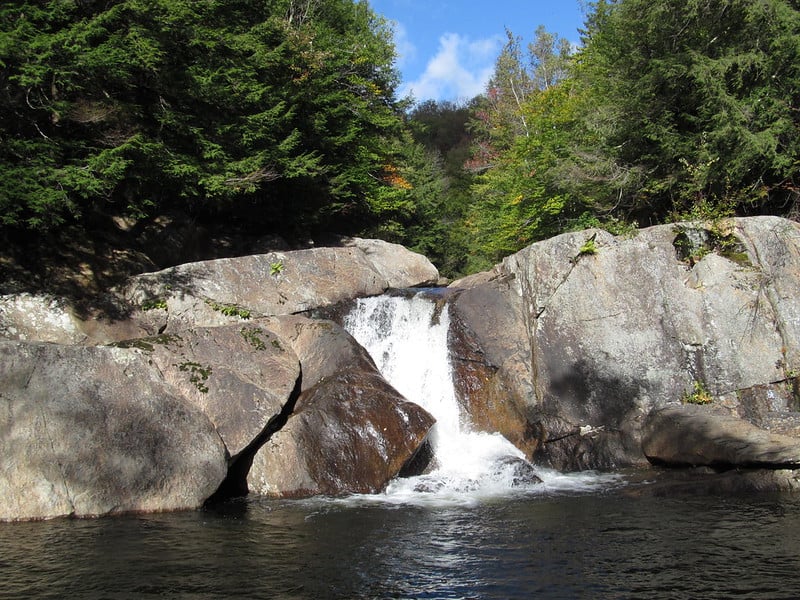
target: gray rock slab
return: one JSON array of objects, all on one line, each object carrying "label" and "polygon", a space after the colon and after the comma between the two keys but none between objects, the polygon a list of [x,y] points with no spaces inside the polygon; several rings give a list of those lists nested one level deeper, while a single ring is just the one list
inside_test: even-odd
[{"label": "gray rock slab", "polygon": [[800,467],[800,439],[766,431],[744,420],[730,415],[717,413],[705,406],[687,405],[674,405],[653,411],[646,420],[642,440],[642,449],[647,459],[656,464],[674,466],[707,466],[723,468],[746,468],[795,469]]},{"label": "gray rock slab", "polygon": [[0,341],[0,520],[42,519],[63,516],[90,516],[129,512],[177,510],[199,507],[216,489],[226,475],[227,466],[225,447],[212,424],[201,410],[187,402],[167,384],[142,352],[134,349],[71,346]]}]

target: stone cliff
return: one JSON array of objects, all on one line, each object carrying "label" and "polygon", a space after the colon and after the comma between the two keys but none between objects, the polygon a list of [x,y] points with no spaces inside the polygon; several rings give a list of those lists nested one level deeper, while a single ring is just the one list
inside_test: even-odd
[{"label": "stone cliff", "polygon": [[[770,216],[708,223],[684,223],[643,229],[628,237],[615,237],[601,230],[565,234],[531,246],[507,258],[493,270],[453,283],[456,323],[454,352],[466,405],[483,428],[501,431],[535,461],[561,469],[614,468],[648,463],[705,465],[722,464],[705,456],[698,443],[692,456],[667,447],[667,439],[680,446],[680,436],[666,431],[719,414],[719,425],[708,445],[730,443],[742,430],[723,426],[729,416],[746,420],[768,434],[796,436],[799,432],[797,378],[800,373],[800,232],[799,224]],[[769,468],[793,467],[800,447],[795,436],[771,440],[782,448]],[[680,416],[646,426],[653,412],[671,406]],[[727,466],[755,464],[744,452]],[[660,431],[658,444],[653,443],[653,429]],[[691,437],[702,437],[698,426]],[[681,409],[696,404],[698,410]]]},{"label": "stone cliff", "polygon": [[[439,275],[427,259],[396,245],[373,240],[352,240],[334,247],[284,251],[184,264],[132,277],[106,294],[95,313],[78,312],[64,297],[25,293],[0,296],[0,521],[195,508],[210,500],[251,492],[280,497],[378,492],[398,475],[424,470],[433,417],[401,396],[382,377],[365,351],[336,322],[312,315],[337,312],[335,305],[392,288],[435,285]],[[597,229],[567,234],[529,246],[486,272],[455,282],[442,297],[451,309],[450,345],[459,400],[477,428],[502,433],[536,463],[563,470],[602,469],[649,465],[709,468],[716,471],[757,470],[757,489],[783,489],[799,487],[800,429],[798,402],[800,359],[800,226],[785,219],[763,217],[704,223],[685,223],[648,228],[620,238]]]}]

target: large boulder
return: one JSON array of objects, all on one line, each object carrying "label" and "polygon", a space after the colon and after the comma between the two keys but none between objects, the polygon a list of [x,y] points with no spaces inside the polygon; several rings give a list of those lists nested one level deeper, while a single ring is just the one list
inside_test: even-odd
[{"label": "large boulder", "polygon": [[354,298],[378,294],[393,286],[411,287],[427,283],[437,272],[427,259],[402,248],[393,249],[403,269],[393,273],[388,263],[388,249],[378,244],[379,252],[373,251],[373,246],[365,245],[366,251],[358,246],[317,248],[190,263],[134,277],[122,293],[134,309],[132,317],[149,334],[174,331],[190,326],[215,326],[260,316],[295,314]]},{"label": "large boulder", "polygon": [[439,278],[438,270],[424,257],[407,249],[404,246],[376,239],[350,238],[344,238],[341,243],[345,246],[350,246],[360,249],[372,265],[386,280],[388,288],[396,288],[416,287],[428,285],[437,285]]},{"label": "large boulder", "polygon": [[272,331],[286,341],[290,350],[297,356],[302,366],[302,386],[300,390],[305,391],[341,371],[349,369],[376,371],[375,364],[365,349],[361,346],[338,324],[330,320],[309,318],[301,315],[288,315],[263,319],[261,322]]},{"label": "large boulder", "polygon": [[358,297],[378,294],[392,287],[413,287],[435,283],[438,279],[438,272],[428,259],[397,244],[357,238],[337,239],[338,246],[289,251],[275,251],[261,254],[188,263],[132,277],[105,297],[96,300],[94,310],[77,312],[65,299],[45,295],[11,294],[0,297],[0,339],[10,339],[64,343],[100,344],[179,331],[191,327],[210,327],[244,322],[257,317],[300,313]]},{"label": "large boulder", "polygon": [[263,324],[252,323],[211,328],[190,328],[177,333],[126,341],[117,345],[137,348],[147,355],[166,381],[184,398],[203,412],[214,426],[224,442],[229,453],[233,458],[257,439],[271,418],[283,411],[300,373],[300,362],[290,346],[273,331]]},{"label": "large boulder", "polygon": [[[616,237],[598,230],[565,234],[533,245],[509,257],[490,272],[452,284],[459,293],[452,304],[466,340],[481,354],[493,390],[501,390],[514,407],[505,412],[522,414],[522,421],[507,420],[508,436],[536,460],[564,469],[611,467],[645,463],[640,441],[644,418],[653,408],[676,402],[700,383],[733,413],[744,416],[748,411],[737,391],[793,379],[797,369],[800,326],[797,301],[800,283],[800,227],[795,223],[771,216],[712,223],[688,223],[647,228],[630,237]],[[777,398],[775,410],[790,411],[794,403],[791,392]]]},{"label": "large boulder", "polygon": [[745,420],[714,410],[710,406],[680,405],[667,406],[653,411],[646,420],[643,428],[642,451],[653,464],[671,466],[707,466],[719,469],[748,468],[800,469],[800,438],[773,433],[756,426]]},{"label": "large boulder", "polygon": [[[269,437],[253,458],[247,479],[251,491],[277,497],[300,497],[320,494],[333,495],[378,492],[415,460],[424,446],[434,419],[420,407],[407,401],[380,375],[368,354],[346,331],[331,321],[311,319],[297,316],[269,320],[270,326],[286,339],[300,359],[303,371],[301,392],[283,426]],[[420,471],[425,465],[417,462],[416,467]]]},{"label": "large boulder", "polygon": [[256,456],[248,479],[252,492],[279,497],[303,497],[317,495],[337,496],[354,493],[377,493],[413,462],[435,420],[420,407],[407,401],[376,372],[348,370],[323,380],[302,394],[298,400],[295,412],[284,427],[271,437]]},{"label": "large boulder", "polygon": [[226,449],[215,428],[203,412],[182,397],[162,379],[145,354],[136,349],[74,346],[2,341],[0,349],[0,520],[39,519],[68,515],[83,516],[128,512],[176,510],[198,507],[218,488],[227,471]]}]

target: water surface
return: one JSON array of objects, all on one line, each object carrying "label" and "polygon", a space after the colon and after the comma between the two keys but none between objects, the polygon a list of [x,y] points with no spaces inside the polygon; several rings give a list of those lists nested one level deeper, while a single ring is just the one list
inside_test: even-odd
[{"label": "water surface", "polygon": [[523,495],[462,504],[398,504],[371,499],[292,501],[251,500],[231,502],[214,510],[161,515],[0,525],[0,598],[273,598],[277,599],[480,598],[797,598],[800,590],[800,499],[793,495],[640,497],[616,486],[605,492]]}]

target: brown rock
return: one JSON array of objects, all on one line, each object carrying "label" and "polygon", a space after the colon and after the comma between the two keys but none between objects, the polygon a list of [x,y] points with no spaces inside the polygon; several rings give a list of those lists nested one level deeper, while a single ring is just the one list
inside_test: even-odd
[{"label": "brown rock", "polygon": [[269,495],[292,497],[320,494],[336,495],[379,491],[413,459],[424,442],[434,419],[420,407],[407,401],[382,378],[366,351],[342,328],[333,322],[296,316],[268,319],[269,327],[285,338],[299,358],[303,369],[302,391],[285,426],[275,433],[255,455],[248,477],[250,491]]},{"label": "brown rock", "polygon": [[418,406],[407,401],[376,372],[349,370],[326,378],[300,396],[295,413],[284,428],[277,432],[256,455],[248,479],[252,491],[272,496],[287,497],[301,497],[321,494],[335,496],[352,493],[373,493],[381,491],[415,457],[435,420]]}]

